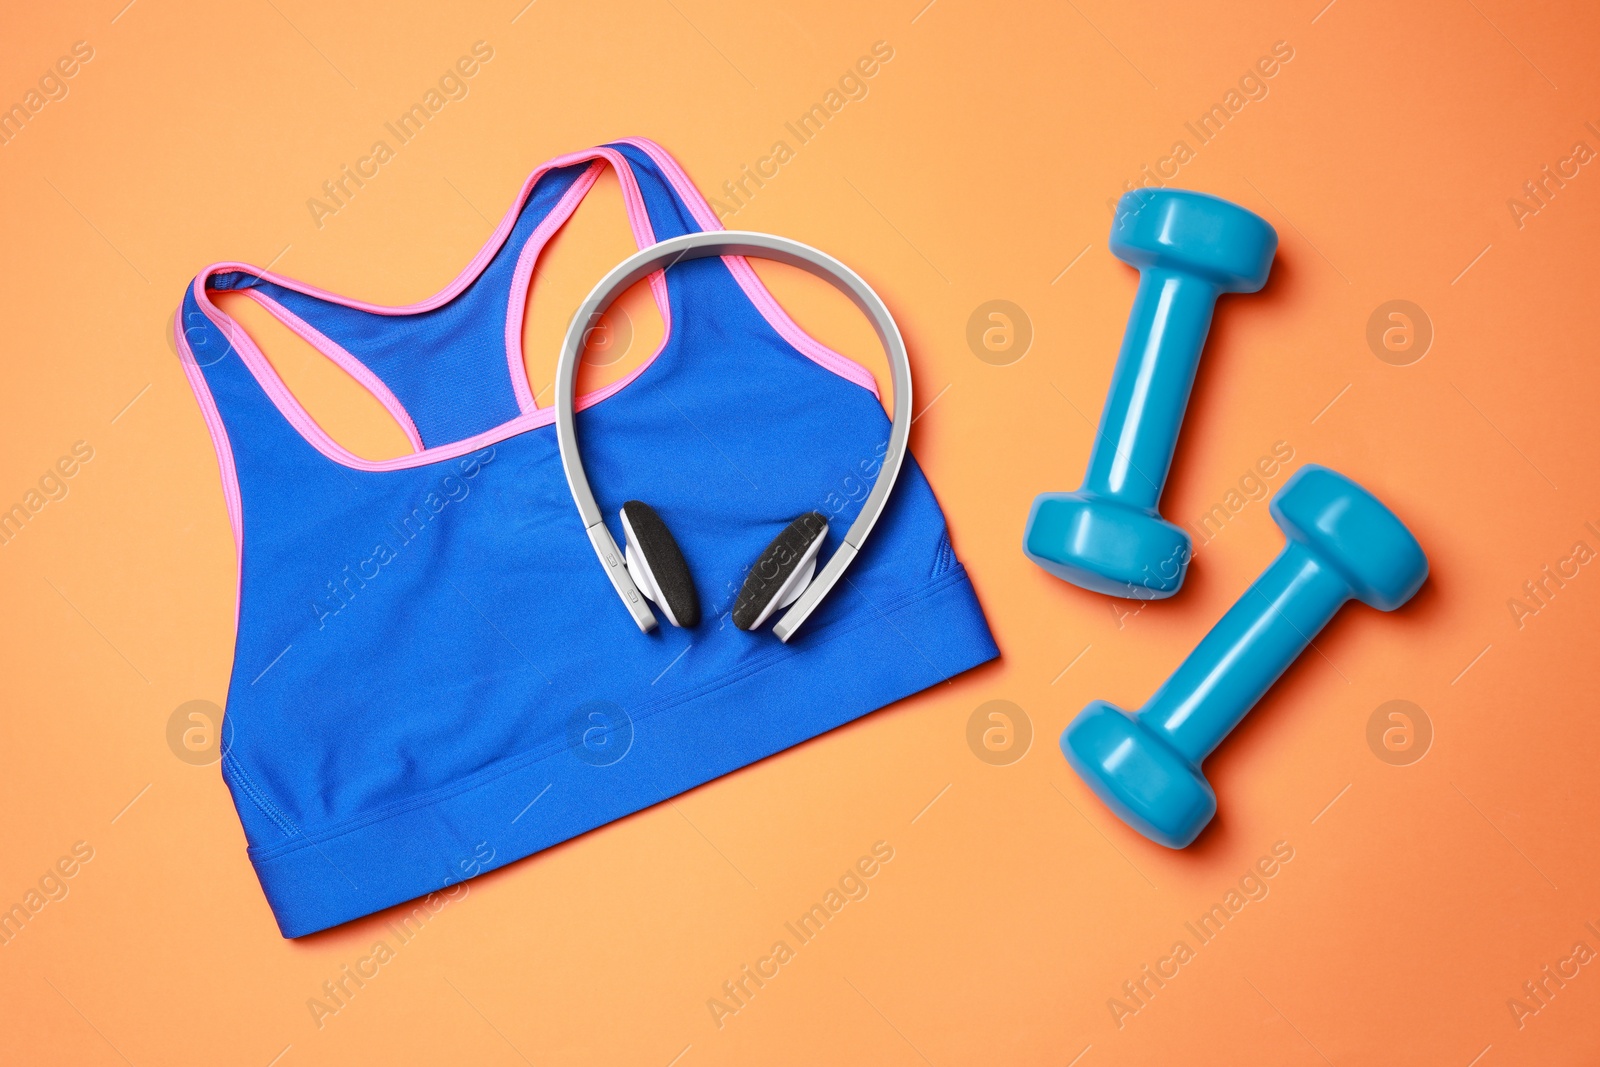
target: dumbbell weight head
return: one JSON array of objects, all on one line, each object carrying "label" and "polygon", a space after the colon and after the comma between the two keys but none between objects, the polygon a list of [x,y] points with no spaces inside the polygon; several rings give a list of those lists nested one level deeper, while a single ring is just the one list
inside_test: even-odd
[{"label": "dumbbell weight head", "polygon": [[1265,285],[1277,246],[1277,233],[1267,222],[1249,210],[1212,195],[1186,190],[1133,190],[1120,198],[1109,247],[1120,260],[1142,269],[1155,267],[1208,280],[1221,292],[1255,293]]},{"label": "dumbbell weight head", "polygon": [[1094,700],[1074,719],[1060,739],[1063,753],[1080,777],[1119,818],[1149,839],[1174,850],[1187,846],[1213,817],[1218,807],[1215,792],[1199,768],[1175,750],[1140,719],[1107,702]]},{"label": "dumbbell weight head", "polygon": [[1192,552],[1192,540],[1184,530],[1163,518],[1154,508],[1144,508],[1082,490],[1040,494],[1032,504],[1025,529],[1024,553],[1050,574],[1088,590],[1122,598],[1147,600],[1168,597],[1179,589]]},{"label": "dumbbell weight head", "polygon": [[1327,467],[1309,463],[1294,474],[1273,498],[1268,509],[1289,540],[1304,544],[1320,559],[1338,569],[1356,598],[1379,610],[1391,611],[1405,603],[1419,590],[1429,571],[1426,556],[1417,540],[1392,511],[1363,487]]}]

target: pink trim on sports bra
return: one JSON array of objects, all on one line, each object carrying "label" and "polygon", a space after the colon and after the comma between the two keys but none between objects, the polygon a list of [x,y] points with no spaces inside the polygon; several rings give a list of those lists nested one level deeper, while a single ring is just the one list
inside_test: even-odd
[{"label": "pink trim on sports bra", "polygon": [[227,512],[236,548],[236,579],[235,624],[237,629],[242,578],[243,532],[242,521],[242,499],[236,467],[228,434],[203,373],[194,357],[179,316],[174,321],[174,334],[180,365],[197,399],[217,457]]},{"label": "pink trim on sports bra", "polygon": [[[655,243],[654,233],[637,179],[627,158],[611,149],[597,148],[561,157],[540,168],[525,187],[530,191],[539,174],[552,167],[594,158],[596,162],[580,177],[529,237],[520,254],[512,281],[506,321],[505,344],[511,376],[519,408],[525,414],[539,409],[527,378],[522,338],[524,316],[531,278],[537,260],[549,238],[568,220],[598,178],[606,161],[617,171],[630,226],[637,247],[642,248]],[[645,362],[646,367],[664,349],[671,330],[671,310],[663,272],[656,272],[648,281],[665,326],[660,347]],[[520,203],[513,208],[513,213],[520,211]]]},{"label": "pink trim on sports bra", "polygon": [[286,326],[343,369],[370,393],[395,419],[411,444],[414,452],[422,452],[424,446],[409,412],[387,386],[367,366],[341,346],[259,289],[244,289],[245,295],[256,302]]},{"label": "pink trim on sports bra", "polygon": [[603,169],[603,163],[597,161],[584,172],[533,232],[521,251],[512,279],[505,324],[504,344],[519,411],[525,414],[536,410],[538,405],[528,380],[522,341],[525,313],[531,279],[537,260],[549,238],[567,221],[595,183]]}]

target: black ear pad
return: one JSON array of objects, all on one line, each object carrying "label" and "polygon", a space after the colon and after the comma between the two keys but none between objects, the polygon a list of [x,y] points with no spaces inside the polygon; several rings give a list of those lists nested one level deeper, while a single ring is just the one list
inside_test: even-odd
[{"label": "black ear pad", "polygon": [[672,624],[681,627],[694,627],[699,623],[701,614],[700,604],[687,564],[671,532],[655,510],[645,503],[635,500],[626,502],[620,511],[626,540],[625,554],[630,575],[643,594],[662,608]]},{"label": "black ear pad", "polygon": [[815,511],[803,514],[794,520],[770,543],[750,569],[736,600],[732,614],[733,621],[740,630],[751,630],[765,622],[775,609],[796,599],[814,573],[816,556],[828,529],[827,518]]}]

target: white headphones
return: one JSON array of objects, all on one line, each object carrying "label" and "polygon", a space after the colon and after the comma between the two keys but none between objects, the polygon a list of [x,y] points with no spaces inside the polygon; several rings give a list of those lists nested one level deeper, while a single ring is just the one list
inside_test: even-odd
[{"label": "white headphones", "polygon": [[893,418],[887,447],[876,481],[837,550],[818,571],[815,561],[829,528],[825,517],[814,510],[801,515],[771,542],[748,572],[732,612],[735,625],[747,631],[759,627],[780,607],[790,608],[773,627],[774,635],[786,643],[843,576],[882,513],[906,455],[911,421],[911,374],[903,337],[884,303],[860,276],[832,257],[801,242],[751,231],[704,231],[669,239],[636,252],[601,279],[573,316],[560,353],[555,382],[555,420],[559,452],[572,496],[591,542],[613,586],[643,633],[658,623],[646,599],[660,606],[673,626],[691,627],[699,623],[700,606],[685,559],[666,525],[650,505],[630,500],[619,511],[627,547],[621,551],[602,517],[582,465],[575,432],[575,382],[584,341],[616,297],[644,277],[683,261],[716,256],[744,256],[768,259],[799,267],[833,284],[869,317],[887,354],[893,390]]}]

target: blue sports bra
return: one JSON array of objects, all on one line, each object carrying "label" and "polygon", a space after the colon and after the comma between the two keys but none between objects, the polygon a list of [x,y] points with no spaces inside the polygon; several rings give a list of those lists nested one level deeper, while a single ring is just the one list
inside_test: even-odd
[{"label": "blue sports bra", "polygon": [[[616,171],[639,246],[719,224],[704,199],[659,145],[633,138],[556,159],[534,171],[484,249],[443,293],[400,309],[350,300],[238,262],[207,267],[185,295],[175,329],[182,362],[214,441],[238,554],[237,639],[225,714],[223,767],[258,876],[284,937],[298,937],[423,895],[531,854],[808,739],[999,655],[928,482],[909,457],[882,519],[842,583],[791,642],[736,628],[728,618],[743,570],[794,516],[813,509],[829,518],[835,544],[875,478],[890,428],[869,372],[800,332],[741,257],[686,262],[649,281],[667,328],[659,351],[625,379],[579,398],[578,435],[606,515],[634,497],[652,502],[692,562],[705,617],[698,627],[639,633],[599,568],[565,483],[550,409],[537,406],[524,371],[520,332],[534,261],[608,164]],[[339,365],[380,401],[405,431],[414,451],[393,460],[365,461],[337,445],[306,413],[247,334],[211,301],[216,291],[241,291]]]}]

